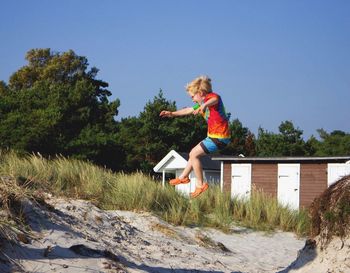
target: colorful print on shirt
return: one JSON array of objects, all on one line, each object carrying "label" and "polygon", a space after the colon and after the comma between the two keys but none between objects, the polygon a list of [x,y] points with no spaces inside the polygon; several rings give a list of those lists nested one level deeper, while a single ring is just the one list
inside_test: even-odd
[{"label": "colorful print on shirt", "polygon": [[222,101],[220,96],[218,94],[214,93],[208,93],[204,99],[204,103],[208,101],[209,99],[214,98],[218,98],[218,103],[214,105],[207,107],[205,113],[203,113],[203,116],[207,122],[208,126],[208,137],[217,138],[230,138],[231,134],[230,135],[229,124],[229,117],[226,113],[225,108]]}]

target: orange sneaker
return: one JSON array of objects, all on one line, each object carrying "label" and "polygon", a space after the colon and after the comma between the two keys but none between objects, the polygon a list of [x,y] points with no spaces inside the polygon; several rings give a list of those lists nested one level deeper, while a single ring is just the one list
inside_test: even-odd
[{"label": "orange sneaker", "polygon": [[171,179],[169,182],[170,185],[174,186],[180,184],[186,184],[190,182],[190,179],[187,177],[186,177],[182,179],[179,178]]},{"label": "orange sneaker", "polygon": [[195,191],[191,193],[191,198],[195,198],[197,197],[208,189],[209,187],[208,183],[204,183],[202,187],[196,187]]}]

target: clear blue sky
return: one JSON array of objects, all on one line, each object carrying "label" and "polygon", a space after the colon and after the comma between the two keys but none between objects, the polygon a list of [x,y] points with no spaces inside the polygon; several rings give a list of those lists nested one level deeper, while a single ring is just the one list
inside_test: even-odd
[{"label": "clear blue sky", "polygon": [[121,102],[118,118],[138,115],[148,101],[153,100],[161,87],[167,100],[176,101],[178,109],[192,104],[183,87],[195,77],[202,74],[210,75],[214,90],[221,95],[228,110],[255,134],[259,126],[276,133],[281,121],[290,120],[304,132],[304,138],[317,134],[316,130],[322,128],[330,132],[334,130],[350,131],[350,1],[298,0],[273,1],[197,0],[103,0],[99,1],[75,0],[46,1],[42,0],[2,0],[1,5],[0,28],[1,45],[0,56],[0,80],[8,81],[10,75],[27,63],[24,58],[27,51],[33,48],[50,48],[58,53],[73,49],[76,54],[87,57],[91,66],[96,66],[100,71],[97,77],[107,82],[112,93],[111,99],[119,98]]}]

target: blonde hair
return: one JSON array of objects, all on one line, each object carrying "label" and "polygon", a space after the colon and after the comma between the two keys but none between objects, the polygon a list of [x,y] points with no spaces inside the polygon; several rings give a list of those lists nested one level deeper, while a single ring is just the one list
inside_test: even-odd
[{"label": "blonde hair", "polygon": [[187,92],[193,95],[194,95],[200,92],[206,94],[211,93],[212,91],[211,79],[207,76],[200,76],[196,78],[191,82],[186,85],[186,88]]}]

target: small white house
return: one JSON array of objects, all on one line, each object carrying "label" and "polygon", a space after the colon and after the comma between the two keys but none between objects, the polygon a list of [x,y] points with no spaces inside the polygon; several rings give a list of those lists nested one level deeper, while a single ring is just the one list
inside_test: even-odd
[{"label": "small white house", "polygon": [[[172,150],[152,169],[157,173],[162,173],[163,175],[162,183],[165,184],[165,177],[167,173],[173,174],[175,178],[178,177],[186,167],[189,157],[188,153],[179,153],[173,150]],[[207,155],[200,158],[202,164],[204,180],[212,184],[220,184],[220,175],[221,163],[218,161],[211,160],[211,156]],[[188,195],[195,190],[196,177],[193,171],[189,175],[191,182],[187,184],[182,184],[175,186],[178,191],[182,192],[187,195]]]}]

